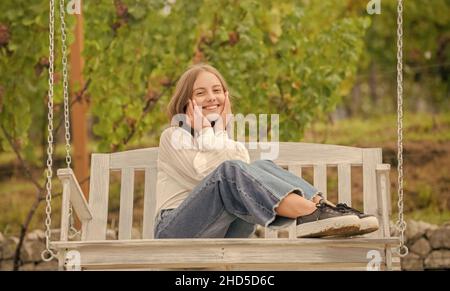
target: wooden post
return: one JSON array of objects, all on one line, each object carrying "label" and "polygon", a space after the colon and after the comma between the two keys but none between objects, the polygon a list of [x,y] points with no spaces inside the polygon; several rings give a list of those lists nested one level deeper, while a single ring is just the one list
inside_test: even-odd
[{"label": "wooden post", "polygon": [[[73,147],[74,173],[87,199],[88,199],[89,187],[89,183],[87,179],[89,175],[89,162],[87,148],[88,135],[87,120],[87,115],[88,105],[84,97],[72,103],[71,112],[72,141]],[[74,14],[69,16],[76,17],[76,21],[74,33],[75,39],[70,48],[70,78],[71,96],[73,101],[77,98],[78,94],[84,87],[83,70],[84,62],[82,57],[83,45],[83,21],[82,10],[80,9],[81,14]],[[82,3],[80,0],[80,5],[82,9]],[[77,227],[79,226],[79,222],[77,222]]]}]

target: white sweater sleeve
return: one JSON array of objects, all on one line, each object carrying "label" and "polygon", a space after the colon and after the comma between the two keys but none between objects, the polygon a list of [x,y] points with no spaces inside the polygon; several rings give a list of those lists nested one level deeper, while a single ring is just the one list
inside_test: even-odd
[{"label": "white sweater sleeve", "polygon": [[242,143],[234,141],[228,137],[227,131],[222,130],[214,132],[213,127],[206,127],[196,134],[195,142],[198,147],[199,151],[215,151],[225,149],[235,150],[237,151],[241,150],[246,147]]},{"label": "white sweater sleeve", "polygon": [[224,161],[229,160],[241,160],[250,164],[249,154],[244,144],[230,139],[226,131],[219,131],[215,133],[213,129],[209,127],[204,129],[193,139],[189,132],[181,128],[172,127],[163,132],[160,141],[160,153],[167,163],[183,175],[183,176],[191,178],[199,181],[205,177]]}]

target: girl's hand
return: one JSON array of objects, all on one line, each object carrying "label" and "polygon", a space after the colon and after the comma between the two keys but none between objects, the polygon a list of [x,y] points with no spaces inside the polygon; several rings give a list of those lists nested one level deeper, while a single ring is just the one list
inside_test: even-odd
[{"label": "girl's hand", "polygon": [[186,120],[189,126],[193,128],[194,128],[195,131],[200,131],[204,128],[207,127],[211,127],[211,123],[208,120],[203,114],[201,108],[196,104],[195,100],[190,99],[188,105],[186,115],[187,113],[187,118]]},{"label": "girl's hand", "polygon": [[232,119],[231,105],[229,99],[229,94],[227,90],[225,93],[225,98],[222,112],[221,113],[221,121],[223,122],[219,122],[218,127],[219,125],[220,129],[226,130],[229,124]]}]

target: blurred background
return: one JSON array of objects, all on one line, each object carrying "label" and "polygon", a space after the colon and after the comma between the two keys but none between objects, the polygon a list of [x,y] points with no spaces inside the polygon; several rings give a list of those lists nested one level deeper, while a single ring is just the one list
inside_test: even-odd
[{"label": "blurred background", "polygon": [[[89,190],[89,154],[158,146],[159,135],[168,124],[165,110],[178,77],[190,64],[204,62],[212,64],[222,73],[229,84],[235,113],[280,113],[280,140],[383,148],[383,162],[391,164],[391,189],[395,216],[397,184],[396,0],[381,0],[381,14],[369,15],[366,10],[367,1],[357,0],[298,1],[218,0],[183,1],[179,0],[92,0],[82,2],[82,15],[66,14],[70,71],[73,156],[78,178],[84,191]],[[42,229],[44,216],[44,187],[47,135],[48,43],[48,1],[2,0],[0,4],[0,202],[0,233],[17,235],[25,226],[30,229]],[[405,1],[404,15],[404,177],[405,209],[407,218],[442,224],[450,220],[450,116],[449,112],[450,60],[450,0]],[[56,16],[55,71],[55,168],[65,167],[64,124],[63,119],[60,21],[58,12]],[[113,175],[109,222],[111,227],[117,226],[119,178]],[[362,169],[352,169],[353,194],[357,207],[361,205],[362,185]],[[53,226],[58,228],[61,186],[54,179]],[[143,193],[143,174],[136,177],[135,216],[140,217]],[[337,169],[328,169],[328,191],[332,200],[337,197]],[[312,183],[312,170],[305,169],[304,178]],[[137,229],[143,223],[138,218],[134,222]]]}]

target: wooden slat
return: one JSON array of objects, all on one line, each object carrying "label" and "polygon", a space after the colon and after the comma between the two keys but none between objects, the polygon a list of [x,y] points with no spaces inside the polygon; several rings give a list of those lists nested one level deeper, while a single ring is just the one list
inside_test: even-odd
[{"label": "wooden slat", "polygon": [[375,148],[377,149],[363,149],[363,157],[364,161],[363,166],[363,194],[364,208],[364,212],[370,214],[377,214],[378,206],[377,208],[376,179],[376,165],[382,163],[381,153],[381,149]]},{"label": "wooden slat", "polygon": [[326,165],[324,164],[318,164],[314,165],[314,187],[316,188],[323,193],[325,200],[327,197],[327,180]]},{"label": "wooden slat", "polygon": [[127,239],[131,239],[132,228],[133,218],[133,210],[134,188],[134,168],[123,168],[121,175],[121,183],[120,204],[119,227],[119,240]]},{"label": "wooden slat", "polygon": [[267,227],[265,229],[264,235],[266,239],[269,239],[278,238],[278,230],[271,229]]},{"label": "wooden slat", "polygon": [[401,269],[401,261],[400,257],[396,254],[395,253],[395,248],[388,248],[391,255],[392,264],[391,266],[393,271],[400,271]]},{"label": "wooden slat", "polygon": [[289,165],[288,166],[288,171],[296,175],[301,178],[302,176],[302,166],[300,165],[295,165],[291,164]]},{"label": "wooden slat", "polygon": [[83,221],[87,221],[92,218],[92,214],[88,204],[79,184],[77,181],[72,169],[68,168],[57,169],[57,175],[61,182],[64,184],[65,181],[68,181],[69,185],[70,195],[67,197],[70,197],[70,201],[76,214],[79,219]]},{"label": "wooden slat", "polygon": [[[348,163],[356,166],[362,164],[362,148],[334,145],[309,143],[293,142],[280,142],[273,145],[279,147],[279,152],[278,157],[274,160],[278,165],[301,164],[307,166],[312,166],[316,164],[325,164],[329,166],[336,166],[342,163]],[[248,149],[251,161],[261,159],[261,152],[271,152],[266,148],[270,148],[270,143],[267,144],[263,142],[257,145],[260,147],[257,149]],[[250,146],[246,143],[247,149]]]},{"label": "wooden slat", "polygon": [[394,266],[392,265],[394,265],[392,261],[392,250],[391,252],[390,248],[386,248],[385,251],[385,266],[387,270],[393,270]]},{"label": "wooden slat", "polygon": [[161,245],[177,247],[182,246],[199,245],[203,246],[222,245],[236,245],[257,246],[286,245],[300,245],[304,246],[308,245],[329,246],[375,246],[380,244],[397,246],[399,242],[399,237],[380,238],[354,237],[356,238],[304,238],[293,240],[281,238],[277,239],[243,238],[225,238],[211,239],[207,238],[185,239],[152,239],[130,240],[103,240],[83,241],[51,242],[51,245],[58,249],[68,248],[69,249],[79,249],[87,247],[101,248],[106,247],[124,247],[145,246],[158,247]]},{"label": "wooden slat", "polygon": [[63,241],[68,241],[69,219],[70,195],[70,183],[68,179],[64,179],[62,182],[63,188],[62,202],[61,211],[61,225],[60,240]]},{"label": "wooden slat", "polygon": [[378,211],[381,218],[380,224],[382,229],[381,230],[383,237],[390,237],[390,215],[389,211],[388,200],[390,196],[389,191],[390,193],[390,184],[389,173],[390,165],[386,164],[377,165],[376,173],[377,183],[377,198],[379,211]]},{"label": "wooden slat", "polygon": [[[289,165],[288,166],[288,171],[296,175],[301,178],[302,176],[302,166],[300,165],[295,165],[291,164]],[[289,238],[291,239],[295,239],[297,238],[296,233],[296,222],[294,221],[288,228],[289,234]]]},{"label": "wooden slat", "polygon": [[156,164],[155,166],[146,168],[145,171],[145,180],[144,201],[144,205],[143,228],[143,238],[148,239],[153,238],[154,234],[154,221],[156,213],[155,214],[156,208],[156,191],[157,173],[157,169]]},{"label": "wooden slat", "polygon": [[[350,263],[340,262],[342,263],[316,264],[276,264],[278,263],[269,264],[212,264],[207,267],[194,267],[188,268],[189,270],[204,271],[337,271],[335,270],[344,271],[367,271],[367,264],[363,263]],[[113,269],[115,271],[175,271],[186,270],[183,267],[179,268],[168,265],[161,264],[157,266],[122,265],[108,265],[108,270],[100,266],[95,268],[91,266],[87,268],[85,268],[86,270],[105,271]],[[382,264],[380,267],[380,271],[386,271]]]},{"label": "wooden slat", "polygon": [[123,266],[184,267],[188,268],[216,266],[222,264],[227,264],[235,266],[252,264],[256,266],[287,265],[308,268],[313,265],[318,267],[335,266],[337,269],[348,264],[357,264],[368,265],[367,252],[371,250],[379,250],[384,261],[384,248],[386,244],[398,243],[398,240],[391,239],[387,240],[353,239],[301,239],[295,240],[285,239],[159,239],[157,240],[147,240],[109,241],[80,244],[72,244],[68,242],[57,244],[58,248],[64,247],[78,250],[81,254],[83,266],[88,267],[108,268],[112,265],[118,267]]},{"label": "wooden slat", "polygon": [[[354,263],[342,262],[335,262],[324,264],[319,263],[315,263],[291,264],[278,264],[275,262],[272,264],[242,264],[231,265],[226,269],[229,271],[337,271],[367,271],[367,264],[358,262]],[[384,271],[383,266],[380,266],[380,271]]]},{"label": "wooden slat", "polygon": [[376,171],[379,172],[386,172],[387,174],[387,178],[386,191],[387,189],[386,195],[388,196],[386,196],[388,211],[387,213],[390,219],[391,213],[392,215],[391,195],[390,174],[391,165],[389,164],[378,164],[376,167]]},{"label": "wooden slat", "polygon": [[111,170],[120,170],[124,168],[130,167],[136,170],[143,170],[148,167],[156,166],[156,163],[158,155],[158,147],[153,147],[151,148],[140,149],[113,153],[111,155],[111,162],[110,166]]},{"label": "wooden slat", "polygon": [[338,201],[341,203],[345,203],[351,207],[351,167],[349,164],[339,164],[338,167]]},{"label": "wooden slat", "polygon": [[109,187],[110,173],[109,154],[92,154],[91,163],[90,191],[89,200],[89,204],[92,211],[93,219],[87,224],[86,231],[86,240],[102,240],[106,238],[107,219],[108,209]]},{"label": "wooden slat", "polygon": [[[366,213],[375,215],[378,219],[378,221],[381,221],[381,218],[378,206],[377,189],[376,168],[377,164],[382,164],[381,149],[377,148],[372,149],[363,149],[363,190],[364,212]],[[382,237],[381,230],[376,231],[366,235],[366,236],[375,237]]]},{"label": "wooden slat", "polygon": [[[299,164],[310,166],[319,163],[327,164],[329,166],[336,166],[341,163],[348,163],[352,165],[362,165],[362,149],[360,148],[337,145],[294,142],[280,142],[275,145],[279,147],[279,152],[278,157],[274,160],[278,165]],[[153,166],[156,162],[158,154],[158,147],[142,149],[112,153],[111,156],[111,170],[119,170],[125,167],[132,167],[141,170],[149,166]],[[261,159],[261,153],[269,151],[271,143],[263,143],[259,144],[259,149],[251,149],[249,143],[245,143],[246,147],[249,148],[250,157],[252,161]]]},{"label": "wooden slat", "polygon": [[[369,149],[363,149],[363,194],[364,212],[368,214],[374,214],[380,222],[382,220],[378,211],[377,187],[376,178],[376,165],[382,163],[382,153],[380,148],[371,148]],[[373,237],[377,236],[381,236],[381,232],[377,231],[367,235]]]},{"label": "wooden slat", "polygon": [[58,265],[58,269],[59,271],[63,271],[64,270],[64,266],[66,262],[66,257],[67,251],[64,249],[59,249],[57,253]]},{"label": "wooden slat", "polygon": [[288,226],[288,230],[289,236],[288,234],[289,239],[297,239],[296,232],[297,227],[296,229],[297,223],[296,225],[296,220],[295,220]]}]

